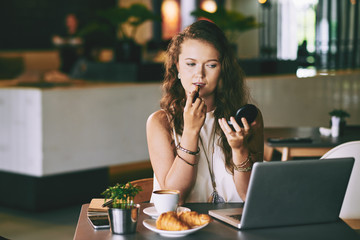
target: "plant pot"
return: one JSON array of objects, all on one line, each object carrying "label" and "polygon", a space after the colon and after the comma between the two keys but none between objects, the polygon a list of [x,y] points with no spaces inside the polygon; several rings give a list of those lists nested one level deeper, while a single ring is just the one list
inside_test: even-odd
[{"label": "plant pot", "polygon": [[117,41],[115,48],[115,61],[118,62],[125,62],[140,63],[142,58],[142,47],[134,41],[128,40]]},{"label": "plant pot", "polygon": [[342,136],[344,135],[344,133],[346,126],[346,121],[345,120],[341,120],[340,122],[339,129],[339,135]]},{"label": "plant pot", "polygon": [[140,206],[139,204],[136,204],[127,209],[109,208],[108,211],[108,215],[110,224],[110,228],[113,234],[128,234],[135,233],[138,219]]},{"label": "plant pot", "polygon": [[[340,119],[339,128],[339,136],[343,136],[344,134],[344,133],[346,126],[346,120],[342,119]],[[330,128],[332,128],[332,122],[330,119]]]}]

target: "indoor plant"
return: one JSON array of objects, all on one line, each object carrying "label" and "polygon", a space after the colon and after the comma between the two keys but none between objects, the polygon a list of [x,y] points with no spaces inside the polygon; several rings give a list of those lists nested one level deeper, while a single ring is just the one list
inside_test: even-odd
[{"label": "indoor plant", "polygon": [[139,26],[140,26],[147,21],[160,21],[161,17],[150,10],[144,5],[139,3],[135,3],[127,7],[117,7],[109,9],[99,12],[99,15],[108,21],[117,33],[117,37],[115,49],[115,59],[118,61],[128,61],[139,62],[141,59],[141,46],[137,43],[136,38],[136,34]]},{"label": "indoor plant", "polygon": [[141,59],[141,45],[137,43],[136,36],[139,26],[140,26],[147,21],[161,20],[161,17],[150,10],[143,4],[135,3],[127,7],[114,7],[104,10],[97,11],[93,19],[81,29],[80,34],[83,38],[88,39],[93,44],[104,44],[109,45],[110,42],[113,47],[114,51],[114,60],[122,62],[139,62]]},{"label": "indoor plant", "polygon": [[350,114],[347,112],[343,110],[339,109],[335,109],[330,112],[329,113],[330,116],[336,116],[345,121],[346,116],[347,117],[350,117]]},{"label": "indoor plant", "polygon": [[223,7],[219,7],[215,12],[211,13],[201,9],[197,9],[190,14],[198,18],[201,17],[208,19],[212,21],[220,27],[225,33],[230,42],[235,43],[238,34],[249,30],[257,28],[261,26],[256,20],[254,16],[246,16],[240,12],[227,10]]},{"label": "indoor plant", "polygon": [[108,209],[108,214],[110,225],[111,231],[116,234],[122,234],[135,233],[136,229],[137,220],[139,212],[139,204],[134,204],[133,200],[136,195],[142,190],[140,186],[133,186],[130,182],[126,184],[119,184],[119,183],[112,187],[108,187],[102,194],[105,198],[106,202],[109,198],[112,201]]}]

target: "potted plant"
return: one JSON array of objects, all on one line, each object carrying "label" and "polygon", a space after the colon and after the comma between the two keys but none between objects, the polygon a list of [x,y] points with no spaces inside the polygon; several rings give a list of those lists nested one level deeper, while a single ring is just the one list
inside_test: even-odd
[{"label": "potted plant", "polygon": [[111,203],[108,209],[108,215],[110,226],[111,231],[115,234],[123,234],[134,233],[136,230],[137,220],[139,212],[139,204],[134,204],[133,200],[136,195],[142,190],[140,186],[134,186],[130,183],[124,184],[119,184],[119,183],[112,187],[108,187],[102,194],[105,198],[105,202],[106,201],[111,198]]},{"label": "potted plant", "polygon": [[223,30],[230,42],[236,46],[235,42],[238,37],[238,34],[253,29],[261,27],[261,23],[260,25],[253,16],[246,16],[240,12],[227,10],[223,7],[219,7],[215,12],[211,13],[201,9],[197,9],[190,14],[198,18],[201,17],[208,19],[212,21],[216,24]]},{"label": "potted plant", "polygon": [[[339,109],[335,109],[328,113],[331,117],[330,125],[332,129],[336,128],[335,129],[334,131],[338,131],[340,136],[341,135],[342,135],[346,126],[346,122],[345,118],[350,117],[350,114],[347,112],[343,110]],[[336,129],[337,127],[338,129],[338,130]]]},{"label": "potted plant", "polygon": [[90,21],[83,27],[79,31],[79,35],[83,40],[83,54],[86,59],[91,61],[95,61],[95,62],[99,61],[99,56],[102,48],[113,48],[115,41],[116,35],[115,31],[111,25],[106,21],[97,17],[95,17]]},{"label": "potted plant", "polygon": [[155,14],[144,5],[139,3],[135,3],[127,7],[117,7],[109,9],[99,12],[99,16],[100,16],[107,20],[117,32],[117,38],[115,50],[115,57],[117,61],[126,61],[139,62],[141,59],[141,47],[136,41],[136,37],[137,31],[140,26],[147,21],[160,21],[161,19],[160,15]]},{"label": "potted plant", "polygon": [[114,7],[104,10],[100,10],[95,13],[93,19],[80,30],[80,34],[83,38],[88,39],[89,45],[106,45],[106,48],[110,43],[113,47],[114,51],[114,60],[121,62],[141,62],[142,47],[136,41],[136,35],[140,26],[147,21],[160,21],[161,17],[150,10],[143,4],[135,3],[127,7]]}]

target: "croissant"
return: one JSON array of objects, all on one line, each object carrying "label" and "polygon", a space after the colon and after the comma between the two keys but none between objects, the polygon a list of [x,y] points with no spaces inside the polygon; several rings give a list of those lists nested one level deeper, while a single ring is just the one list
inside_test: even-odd
[{"label": "croissant", "polygon": [[211,221],[211,217],[209,215],[205,214],[200,214],[195,211],[190,211],[192,212],[180,212],[178,215],[179,219],[183,222],[193,227],[196,226],[200,226],[210,222]]},{"label": "croissant", "polygon": [[178,231],[187,230],[191,228],[189,225],[179,220],[177,215],[176,212],[165,212],[167,213],[162,213],[158,218],[156,222],[156,228],[162,230],[174,231]]}]

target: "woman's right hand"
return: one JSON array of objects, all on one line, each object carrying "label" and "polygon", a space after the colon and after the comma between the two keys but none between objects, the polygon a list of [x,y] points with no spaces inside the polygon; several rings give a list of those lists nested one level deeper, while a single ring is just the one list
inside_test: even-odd
[{"label": "woman's right hand", "polygon": [[199,97],[196,99],[194,103],[193,102],[194,97],[196,93],[196,89],[188,94],[186,102],[184,109],[184,115],[183,113],[184,121],[184,132],[187,131],[195,132],[199,133],[201,128],[203,125],[205,121],[207,109],[204,100]]}]

